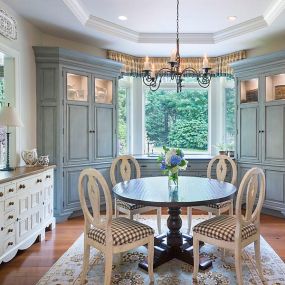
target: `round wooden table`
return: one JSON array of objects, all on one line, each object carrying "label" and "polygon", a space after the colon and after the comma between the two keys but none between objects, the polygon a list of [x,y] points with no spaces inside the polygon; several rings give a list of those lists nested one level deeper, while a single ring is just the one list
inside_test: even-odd
[{"label": "round wooden table", "polygon": [[[174,258],[178,259],[193,265],[193,245],[192,236],[180,233],[182,222],[180,215],[182,207],[201,206],[226,201],[234,197],[236,190],[235,186],[226,182],[219,182],[218,180],[205,178],[180,176],[178,184],[178,191],[168,190],[168,177],[162,176],[158,177],[150,177],[130,180],[130,181],[118,183],[113,189],[114,196],[119,199],[126,202],[148,206],[167,207],[169,216],[167,222],[169,232],[155,237],[155,245],[154,268]],[[200,259],[200,269],[204,270],[212,265],[211,260]],[[147,262],[143,261],[138,265],[142,268],[147,270]]]}]

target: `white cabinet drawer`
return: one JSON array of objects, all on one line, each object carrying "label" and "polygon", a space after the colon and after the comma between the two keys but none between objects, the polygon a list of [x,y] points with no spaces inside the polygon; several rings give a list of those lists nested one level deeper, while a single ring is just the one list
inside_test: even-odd
[{"label": "white cabinet drawer", "polygon": [[15,222],[16,218],[16,211],[14,210],[9,212],[5,214],[4,215],[4,225],[5,227],[10,224]]},{"label": "white cabinet drawer", "polygon": [[17,197],[14,196],[14,197],[6,199],[4,203],[4,211],[6,212],[16,209],[17,203]]},{"label": "white cabinet drawer", "polygon": [[14,183],[10,184],[9,184],[4,187],[5,191],[5,198],[11,197],[12,196],[16,194],[16,184]]},{"label": "white cabinet drawer", "polygon": [[3,239],[5,239],[11,236],[15,235],[15,223],[13,223],[7,226],[3,229],[2,234]]},{"label": "white cabinet drawer", "polygon": [[34,189],[40,188],[40,187],[44,180],[42,174],[38,175],[35,175],[31,177],[28,179],[23,180],[19,180],[17,183],[17,191],[21,191],[25,190]]},{"label": "white cabinet drawer", "polygon": [[4,251],[4,253],[10,249],[15,246],[15,235],[14,235],[10,237],[5,240],[3,244],[4,244],[3,253]]}]

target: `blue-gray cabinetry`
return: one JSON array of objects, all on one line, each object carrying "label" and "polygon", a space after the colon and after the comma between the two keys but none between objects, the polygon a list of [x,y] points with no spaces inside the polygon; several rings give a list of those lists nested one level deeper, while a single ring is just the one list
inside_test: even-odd
[{"label": "blue-gray cabinetry", "polygon": [[252,167],[260,167],[264,170],[266,177],[266,194],[264,206],[264,211],[270,213],[280,215],[285,215],[285,119],[285,51],[280,51],[275,53],[239,61],[232,64],[235,74],[237,90],[237,157],[239,177],[239,182],[247,170]]},{"label": "blue-gray cabinetry", "polygon": [[77,186],[79,174],[82,169],[89,167],[99,169],[110,184],[109,170],[112,160],[116,155],[116,104],[117,80],[121,68],[121,64],[82,53],[60,48],[50,47],[34,47],[37,71],[37,146],[39,154],[49,154],[50,163],[57,165],[55,176],[55,215],[58,220],[65,219],[80,208]]}]

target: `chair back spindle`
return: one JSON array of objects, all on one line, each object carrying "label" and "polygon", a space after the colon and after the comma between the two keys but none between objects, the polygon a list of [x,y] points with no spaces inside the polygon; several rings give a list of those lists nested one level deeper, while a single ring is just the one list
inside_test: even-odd
[{"label": "chair back spindle", "polygon": [[[79,177],[78,188],[80,201],[84,216],[86,226],[88,231],[91,225],[97,228],[104,229],[111,225],[112,217],[112,200],[109,188],[104,178],[100,172],[95,169],[88,169],[82,170]],[[105,221],[102,220],[100,213],[100,189],[102,189],[104,194],[106,205],[106,212]],[[93,214],[91,214],[87,206],[86,199],[86,191],[88,194]],[[85,190],[87,185],[87,191]]]},{"label": "chair back spindle", "polygon": [[[263,171],[259,168],[252,168],[247,172],[241,182],[238,192],[236,204],[236,217],[240,229],[243,225],[254,224],[259,227],[260,219],[260,215],[264,201],[265,197],[265,176]],[[242,212],[242,208],[244,199],[245,198],[246,207],[244,216]]]},{"label": "chair back spindle", "polygon": [[140,167],[137,161],[133,156],[127,155],[122,155],[113,160],[110,170],[110,174],[112,185],[114,186],[118,183],[116,179],[116,169],[120,163],[119,169],[119,173],[122,180],[123,181],[129,181],[131,178],[131,164],[133,164],[135,168],[136,176],[135,174],[136,179],[141,177]]},{"label": "chair back spindle", "polygon": [[211,161],[209,162],[207,170],[207,177],[210,178],[211,178],[211,174],[212,168],[214,163],[218,160],[218,162],[216,168],[216,174],[217,180],[222,181],[224,181],[226,177],[228,168],[227,165],[226,161],[228,161],[230,163],[232,170],[232,175],[231,184],[236,184],[237,176],[237,169],[234,161],[229,157],[225,155],[218,155],[214,157],[213,157]]}]

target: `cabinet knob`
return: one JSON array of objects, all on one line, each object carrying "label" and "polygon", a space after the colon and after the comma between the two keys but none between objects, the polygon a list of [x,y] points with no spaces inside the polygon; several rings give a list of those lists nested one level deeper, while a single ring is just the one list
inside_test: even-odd
[{"label": "cabinet knob", "polygon": [[5,230],[4,229],[4,227],[1,227],[1,231]]},{"label": "cabinet knob", "polygon": [[19,221],[19,218],[17,218],[16,221]]},{"label": "cabinet knob", "polygon": [[13,232],[13,229],[8,229],[8,233]]},{"label": "cabinet knob", "polygon": [[9,219],[13,219],[13,215],[9,215],[8,218]]},{"label": "cabinet knob", "polygon": [[9,206],[15,205],[14,204],[14,202],[9,202]]},{"label": "cabinet knob", "polygon": [[25,184],[20,184],[19,188],[22,189],[24,189],[26,187]]},{"label": "cabinet knob", "polygon": [[0,192],[0,197],[3,197],[4,193],[3,195],[3,192]]},{"label": "cabinet knob", "polygon": [[42,181],[42,179],[37,179],[36,183],[41,183]]},{"label": "cabinet knob", "polygon": [[13,244],[13,242],[8,242],[8,246],[12,246]]},{"label": "cabinet knob", "polygon": [[11,193],[12,192],[14,192],[14,190],[15,189],[11,188],[7,191]]},{"label": "cabinet knob", "polygon": [[52,178],[51,177],[50,175],[46,175],[47,180],[48,178]]}]

